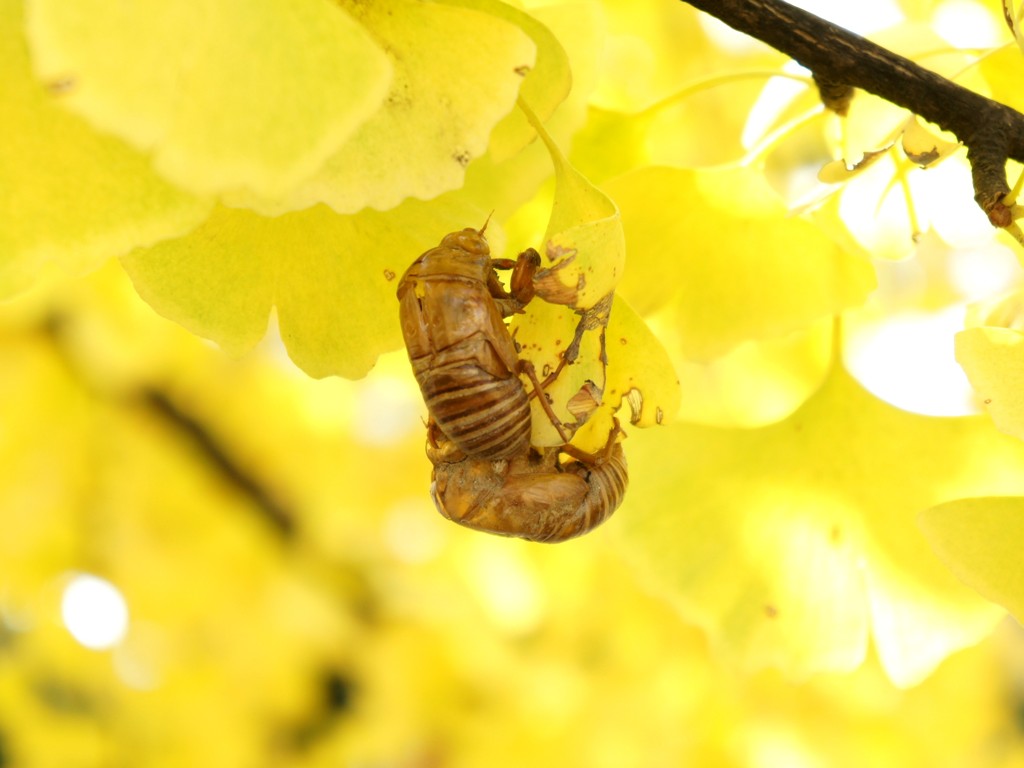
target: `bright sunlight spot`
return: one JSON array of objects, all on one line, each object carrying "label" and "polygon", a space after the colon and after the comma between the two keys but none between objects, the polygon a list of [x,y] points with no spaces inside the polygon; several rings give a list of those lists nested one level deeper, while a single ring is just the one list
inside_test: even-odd
[{"label": "bright sunlight spot", "polygon": [[[421,429],[420,404],[412,395],[416,394],[415,383],[388,377],[381,377],[366,383],[359,395],[360,406],[354,415],[353,432],[361,442],[373,445],[391,445],[405,438],[411,431]],[[411,372],[408,378],[412,380]]]},{"label": "bright sunlight spot", "polygon": [[950,279],[968,302],[978,301],[1011,290],[1016,284],[1020,275],[1020,266],[1015,254],[1009,247],[998,242],[993,242],[982,247],[956,250],[951,253],[949,265]]},{"label": "bright sunlight spot", "polygon": [[766,722],[751,727],[742,737],[746,760],[746,764],[758,768],[820,768],[826,764],[809,750],[808,745],[804,744],[798,734],[781,722]]},{"label": "bright sunlight spot", "polygon": [[[796,80],[772,77],[768,80],[748,114],[741,139],[744,149],[750,149],[765,136],[779,117],[792,101],[805,92],[808,86]],[[810,73],[796,62],[790,61],[782,68],[786,73],[801,74],[810,77]]]},{"label": "bright sunlight spot", "polygon": [[702,13],[698,15],[697,21],[705,34],[718,48],[733,55],[739,55],[748,54],[763,47],[763,44],[751,37],[735,30],[711,15]]},{"label": "bright sunlight spot", "polygon": [[524,634],[536,628],[544,614],[544,599],[542,583],[528,561],[523,557],[519,548],[508,548],[507,542],[500,540],[495,541],[481,539],[475,540],[467,564],[467,582],[477,594],[482,606],[494,624],[510,634]]},{"label": "bright sunlight spot", "polygon": [[964,305],[955,305],[934,313],[910,311],[888,317],[886,322],[851,334],[846,351],[847,365],[864,387],[877,397],[903,410],[933,416],[956,416],[976,413],[971,389],[953,354],[953,336],[963,328]]},{"label": "bright sunlight spot", "polygon": [[107,580],[88,574],[78,574],[71,579],[64,591],[61,604],[61,614],[66,627],[75,639],[84,646],[96,650],[102,650],[118,644],[126,633],[128,622],[128,611],[126,603],[119,590]]},{"label": "bright sunlight spot", "polygon": [[995,46],[1005,41],[1008,30],[998,24],[994,16],[977,3],[966,0],[948,0],[937,8],[933,17],[933,26],[935,31],[955,46],[967,48],[975,47],[980,48]]}]

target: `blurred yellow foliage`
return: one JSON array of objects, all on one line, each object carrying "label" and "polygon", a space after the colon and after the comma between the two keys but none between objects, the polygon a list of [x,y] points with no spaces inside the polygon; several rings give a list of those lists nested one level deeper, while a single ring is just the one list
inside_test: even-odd
[{"label": "blurred yellow foliage", "polygon": [[[1018,554],[1024,550],[1017,256],[978,219],[964,149],[894,106],[858,93],[845,122],[823,110],[809,73],[685,5],[654,0],[435,0],[118,3],[0,0],[0,112],[0,525],[0,768],[139,766],[566,767],[1024,766],[1024,633],[1002,611],[1024,611]],[[446,523],[429,501],[430,466],[423,453],[425,410],[400,344],[395,288],[408,263],[448,232],[484,224],[495,257],[537,247],[548,266],[573,257],[560,286],[578,294],[559,306],[537,299],[512,321],[523,356],[551,368],[589,310],[579,361],[547,391],[559,413],[584,381],[604,392],[600,413],[579,431],[579,444],[598,447],[621,400],[631,487],[612,521],[584,538],[554,548],[485,536]],[[1021,57],[992,2],[864,2],[873,38],[968,86],[1014,105]],[[981,298],[955,348],[991,417],[912,414],[873,395],[850,349],[895,327],[898,312],[949,313]],[[950,383],[917,371],[911,348],[875,367],[920,400]],[[957,41],[976,28],[988,48]]]},{"label": "blurred yellow foliage", "polygon": [[[364,382],[312,381],[285,369],[273,345],[235,362],[149,311],[112,267],[82,281],[56,283],[4,306],[0,320],[4,397],[0,399],[4,568],[0,604],[0,742],[5,765],[99,766],[123,761],[136,765],[577,765],[592,766],[705,765],[1018,765],[1024,756],[1013,705],[1024,693],[1011,669],[1024,669],[1024,634],[1009,624],[979,646],[956,655],[912,691],[895,690],[873,658],[856,671],[794,684],[773,672],[741,676],[710,652],[701,632],[680,622],[671,606],[649,593],[617,554],[615,523],[571,544],[549,548],[491,538],[451,526],[429,507],[417,392],[400,356],[388,356]],[[92,650],[77,643],[62,620],[61,601],[69,582],[82,572],[98,574],[118,588],[130,611],[127,633],[109,648]],[[640,471],[619,520],[649,518],[647,472]],[[628,446],[639,467],[657,468],[641,448],[657,449],[655,436],[637,433]],[[710,540],[693,527],[690,543]],[[679,499],[677,514],[699,499]]]}]

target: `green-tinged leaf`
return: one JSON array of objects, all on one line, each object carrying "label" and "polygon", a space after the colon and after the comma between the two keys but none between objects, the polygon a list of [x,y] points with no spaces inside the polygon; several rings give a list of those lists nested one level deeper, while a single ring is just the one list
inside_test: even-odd
[{"label": "green-tinged leaf", "polygon": [[966,329],[955,336],[956,358],[966,373],[971,384],[991,416],[996,427],[1003,432],[1024,440],[1024,333],[1009,328],[987,326]]},{"label": "green-tinged leaf", "polygon": [[672,363],[661,342],[624,298],[616,295],[606,334],[606,344],[608,360],[608,373],[605,392],[605,402],[615,411],[624,397],[629,404],[628,422],[634,426],[648,427],[673,421],[679,409],[681,397],[679,380]]},{"label": "green-tinged leaf", "polygon": [[619,290],[644,314],[663,308],[673,315],[682,352],[693,360],[711,360],[747,340],[775,338],[803,328],[816,320],[861,303],[875,286],[875,274],[869,262],[840,250],[815,225],[797,217],[786,218],[785,209],[757,170],[699,171],[652,167],[608,181],[604,186],[621,208],[630,260]]},{"label": "green-tinged leaf", "polygon": [[[542,3],[529,8],[529,13],[543,24],[555,37],[568,56],[571,74],[570,91],[549,118],[544,119],[545,127],[552,136],[560,137],[566,132],[565,144],[584,122],[589,104],[599,77],[600,60],[607,41],[607,21],[600,6],[585,0],[565,0],[555,3]],[[534,112],[540,116],[546,109],[543,98],[530,100],[529,94],[523,94],[529,104],[535,105]],[[511,113],[522,119],[522,114],[517,110]],[[532,137],[534,132],[531,126],[529,132]]]},{"label": "green-tinged leaf", "polygon": [[550,219],[544,236],[543,263],[551,283],[537,290],[546,299],[578,309],[590,309],[612,292],[621,278],[625,256],[625,246],[619,213],[614,202],[571,166],[527,104],[521,100],[520,106],[548,148],[555,171],[556,184]]},{"label": "green-tinged leaf", "polygon": [[277,200],[261,200],[243,196],[231,198],[232,204],[246,204],[268,213],[303,208],[322,201],[340,213],[353,213],[367,207],[383,210],[391,209],[407,198],[429,199],[462,186],[467,165],[485,153],[494,124],[512,110],[524,77],[534,64],[537,48],[522,28],[494,15],[453,5],[407,0],[390,0],[386,3],[348,3],[344,4],[388,53],[394,68],[390,89],[382,107],[308,180],[289,195]]},{"label": "green-tinged leaf", "polygon": [[0,1],[0,61],[4,61],[4,73],[0,80],[0,108],[6,128],[0,146],[0,297],[8,296],[30,285],[49,263],[74,272],[90,269],[109,257],[123,254],[135,247],[186,232],[205,218],[209,204],[169,185],[153,173],[146,158],[115,138],[98,135],[84,121],[57,106],[67,82],[51,82],[48,88],[32,80],[23,33],[22,3],[12,0]]},{"label": "green-tinged leaf", "polygon": [[[526,308],[526,314],[514,317],[512,328],[522,358],[532,363],[542,381],[557,370],[563,355],[571,356],[572,362],[561,369],[556,379],[545,387],[545,393],[559,421],[569,424],[577,423],[577,417],[570,411],[570,400],[578,395],[586,397],[585,387],[592,392],[589,409],[579,421],[583,421],[591,415],[601,401],[606,384],[606,359],[604,355],[608,314],[607,304],[586,319],[568,307],[536,299]],[[561,445],[563,441],[536,398],[532,404],[533,413],[531,443],[541,446]],[[602,421],[605,426],[604,437],[596,441],[602,445],[611,425],[610,418]],[[588,442],[584,449],[590,450],[596,447]]]},{"label": "green-tinged leaf", "polygon": [[[547,120],[558,106],[568,95],[573,85],[573,76],[565,50],[553,32],[534,16],[495,0],[435,0],[442,4],[478,10],[503,19],[521,28],[537,46],[536,62],[525,74],[520,92],[541,120]],[[489,151],[495,161],[499,162],[513,155],[535,137],[535,132],[519,110],[512,110],[496,125],[490,140]],[[586,13],[590,6],[580,6],[576,8],[580,13]]]},{"label": "green-tinged leaf", "polygon": [[[585,320],[569,308],[536,300],[527,307],[526,314],[515,319],[515,334],[523,358],[532,362],[542,379],[557,369],[560,353],[570,345],[578,324],[582,323],[577,362],[563,368],[556,379],[545,390],[557,416],[564,422],[587,422],[575,434],[573,444],[587,451],[596,451],[605,444],[615,416],[625,400],[628,408],[618,414],[624,426],[648,427],[672,421],[679,408],[680,392],[678,376],[662,344],[624,299],[615,296],[608,316],[607,309]],[[536,398],[533,404],[533,432],[531,440],[536,445],[558,446],[562,441]],[[553,329],[568,330],[569,336],[549,338]],[[578,402],[569,406],[575,396]]]},{"label": "green-tinged leaf", "polygon": [[366,374],[380,353],[401,346],[395,297],[398,279],[416,256],[436,244],[445,233],[485,219],[486,213],[464,202],[461,197],[445,197],[429,203],[409,201],[387,214],[370,210],[344,217],[323,206],[270,219],[247,211],[221,208],[202,226],[188,236],[130,254],[122,261],[141,295],[160,313],[235,353],[245,352],[264,336],[271,307],[276,307],[281,336],[294,362],[311,375],[318,377],[334,374],[355,378]]},{"label": "green-tinged leaf", "polygon": [[[513,320],[513,328],[524,357],[533,363],[542,378],[558,371],[557,379],[545,389],[560,421],[580,424],[587,420],[601,402],[606,390],[606,333],[616,285],[622,272],[625,250],[621,224],[615,204],[570,165],[528,105],[520,99],[520,107],[548,149],[555,171],[555,188],[549,223],[543,239],[542,268],[535,281],[538,296],[525,315]],[[610,407],[605,408],[601,417],[589,425],[586,435],[580,437],[588,449],[604,441],[611,426]],[[535,412],[533,443],[552,446],[561,442],[557,433],[550,425],[550,420]],[[616,408],[623,394],[620,390],[614,399]],[[585,398],[582,406],[576,398]]]},{"label": "green-tinged leaf", "polygon": [[[597,451],[604,445],[616,414],[624,427],[632,426],[644,428],[671,423],[679,410],[681,395],[680,382],[674,367],[661,342],[623,298],[615,296],[605,336],[608,365],[601,407],[576,434],[573,442],[586,450]],[[540,423],[535,415],[534,424]]]},{"label": "green-tinged leaf", "polygon": [[176,184],[200,194],[239,189],[266,196],[280,196],[311,175],[376,111],[388,92],[392,66],[371,33],[352,18],[360,9],[318,0],[269,0],[254,6],[241,0],[162,3],[149,0],[124,4],[92,0],[73,3],[33,0],[29,4],[28,28],[37,75],[45,82],[68,83],[62,98],[67,106],[100,128],[152,153],[156,169]]},{"label": "green-tinged leaf", "polygon": [[[615,111],[633,112],[673,95],[685,85],[706,77],[708,73],[735,66],[736,52],[721,47],[707,31],[705,15],[686,3],[674,4],[632,0],[601,0],[609,34],[602,56],[601,78],[592,100],[594,106]],[[743,51],[743,62],[753,67],[780,64],[784,57],[764,45]],[[746,109],[748,105],[732,105],[734,111]],[[716,112],[713,118],[722,116]]]},{"label": "green-tinged leaf", "polygon": [[[539,243],[551,204],[551,193],[546,182],[552,179],[552,162],[546,147],[541,141],[533,141],[509,157],[512,145],[503,146],[506,125],[516,137],[520,129],[511,127],[522,123],[527,126],[530,138],[536,138],[536,132],[526,121],[520,110],[516,109],[505,116],[492,133],[489,151],[467,168],[463,192],[486,208],[494,210],[494,219],[502,221],[511,237],[520,221],[526,225],[514,240],[519,243],[534,245]],[[544,124],[545,130],[562,146],[568,146],[585,118],[589,91],[593,78],[593,69],[604,38],[599,10],[590,3],[566,2],[529,9],[530,15],[545,25],[545,38],[552,34],[573,62],[571,92]],[[532,79],[544,74],[540,60],[529,73],[524,84],[524,90]],[[546,103],[542,97],[538,109]],[[523,211],[518,210],[532,199]],[[539,48],[538,57],[545,53]],[[542,108],[541,114],[551,110]]]},{"label": "green-tinged leaf", "polygon": [[1024,497],[990,497],[955,500],[926,510],[920,515],[920,525],[933,549],[959,579],[986,598],[1006,608],[1020,621],[1024,619],[1024,571],[1021,567],[1021,553],[1024,548]]},{"label": "green-tinged leaf", "polygon": [[619,175],[646,164],[649,160],[645,145],[645,139],[651,120],[650,113],[629,114],[607,110],[591,106],[588,111],[586,124],[573,138],[571,158],[575,166],[597,183],[603,184],[606,179]]},{"label": "green-tinged leaf", "polygon": [[646,318],[657,331],[658,337],[672,355],[684,394],[678,420],[715,427],[758,427],[780,421],[788,416],[819,388],[830,367],[833,318],[824,318],[806,329],[783,337],[743,343],[724,356],[702,363],[688,360],[678,354],[678,341],[670,313],[664,323],[660,314]]},{"label": "green-tinged leaf", "polygon": [[914,524],[920,510],[963,496],[1024,493],[1024,446],[995,432],[982,417],[934,418],[905,413],[872,397],[845,372],[837,367],[815,395],[783,422],[753,430],[729,430],[677,424],[630,439],[631,494],[619,516],[627,548],[640,569],[673,599],[686,619],[704,627],[719,650],[748,668],[775,666],[798,678],[820,671],[854,669],[865,656],[869,634],[891,679],[901,686],[922,681],[949,653],[977,642],[996,622],[1000,613],[963,586],[935,558]]}]

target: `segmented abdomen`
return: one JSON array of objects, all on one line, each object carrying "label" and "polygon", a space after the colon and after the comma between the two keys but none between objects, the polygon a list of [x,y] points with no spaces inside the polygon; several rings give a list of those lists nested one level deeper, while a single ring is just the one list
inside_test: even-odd
[{"label": "segmented abdomen", "polygon": [[417,376],[427,407],[442,432],[469,456],[481,459],[505,458],[524,452],[529,445],[531,427],[529,403],[524,386],[517,376],[498,378],[470,362],[460,362],[445,367],[427,370]]},{"label": "segmented abdomen", "polygon": [[580,507],[581,524],[578,531],[572,535],[578,535],[591,530],[605,521],[618,507],[622,502],[628,485],[628,474],[625,456],[620,444],[616,444],[611,457],[604,463],[591,467],[581,464],[575,465],[575,472],[587,480],[588,492]]}]

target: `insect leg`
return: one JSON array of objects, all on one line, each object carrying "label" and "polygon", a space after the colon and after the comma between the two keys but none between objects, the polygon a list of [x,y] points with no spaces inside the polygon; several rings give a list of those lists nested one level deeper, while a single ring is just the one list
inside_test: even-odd
[{"label": "insect leg", "polygon": [[434,419],[430,417],[427,424],[427,438],[425,450],[429,459],[434,466],[444,463],[449,464],[463,460],[465,455],[440,429]]},{"label": "insect leg", "polygon": [[626,436],[616,417],[604,447],[601,451],[593,453],[587,452],[567,443],[558,450],[585,464],[593,466],[605,463],[611,459],[619,434]]},{"label": "insect leg", "polygon": [[522,312],[524,307],[533,299],[536,293],[534,279],[541,262],[538,252],[531,247],[520,253],[516,260],[506,259],[491,259],[492,269],[512,270],[510,281],[510,290],[506,291],[497,278],[496,273],[492,271],[488,279],[488,288],[505,317]]},{"label": "insect leg", "polygon": [[520,360],[519,366],[520,370],[530,378],[533,386],[533,391],[530,395],[530,398],[536,396],[552,424],[558,432],[560,437],[564,443],[568,443],[572,436],[565,431],[564,427],[554,412],[552,407],[544,393],[542,385],[537,376],[534,366],[528,361],[524,360]]},{"label": "insect leg", "polygon": [[609,293],[592,307],[588,309],[579,309],[574,311],[580,318],[576,326],[572,340],[566,348],[560,353],[558,365],[542,382],[542,387],[545,388],[555,381],[565,366],[573,364],[579,355],[584,333],[596,330],[600,332],[600,342],[601,346],[600,359],[603,365],[607,365],[604,335],[609,319],[614,293]]},{"label": "insect leg", "polygon": [[510,291],[513,297],[522,305],[529,303],[535,296],[535,290],[534,277],[542,262],[538,253],[534,248],[529,248],[518,255],[510,279]]}]

